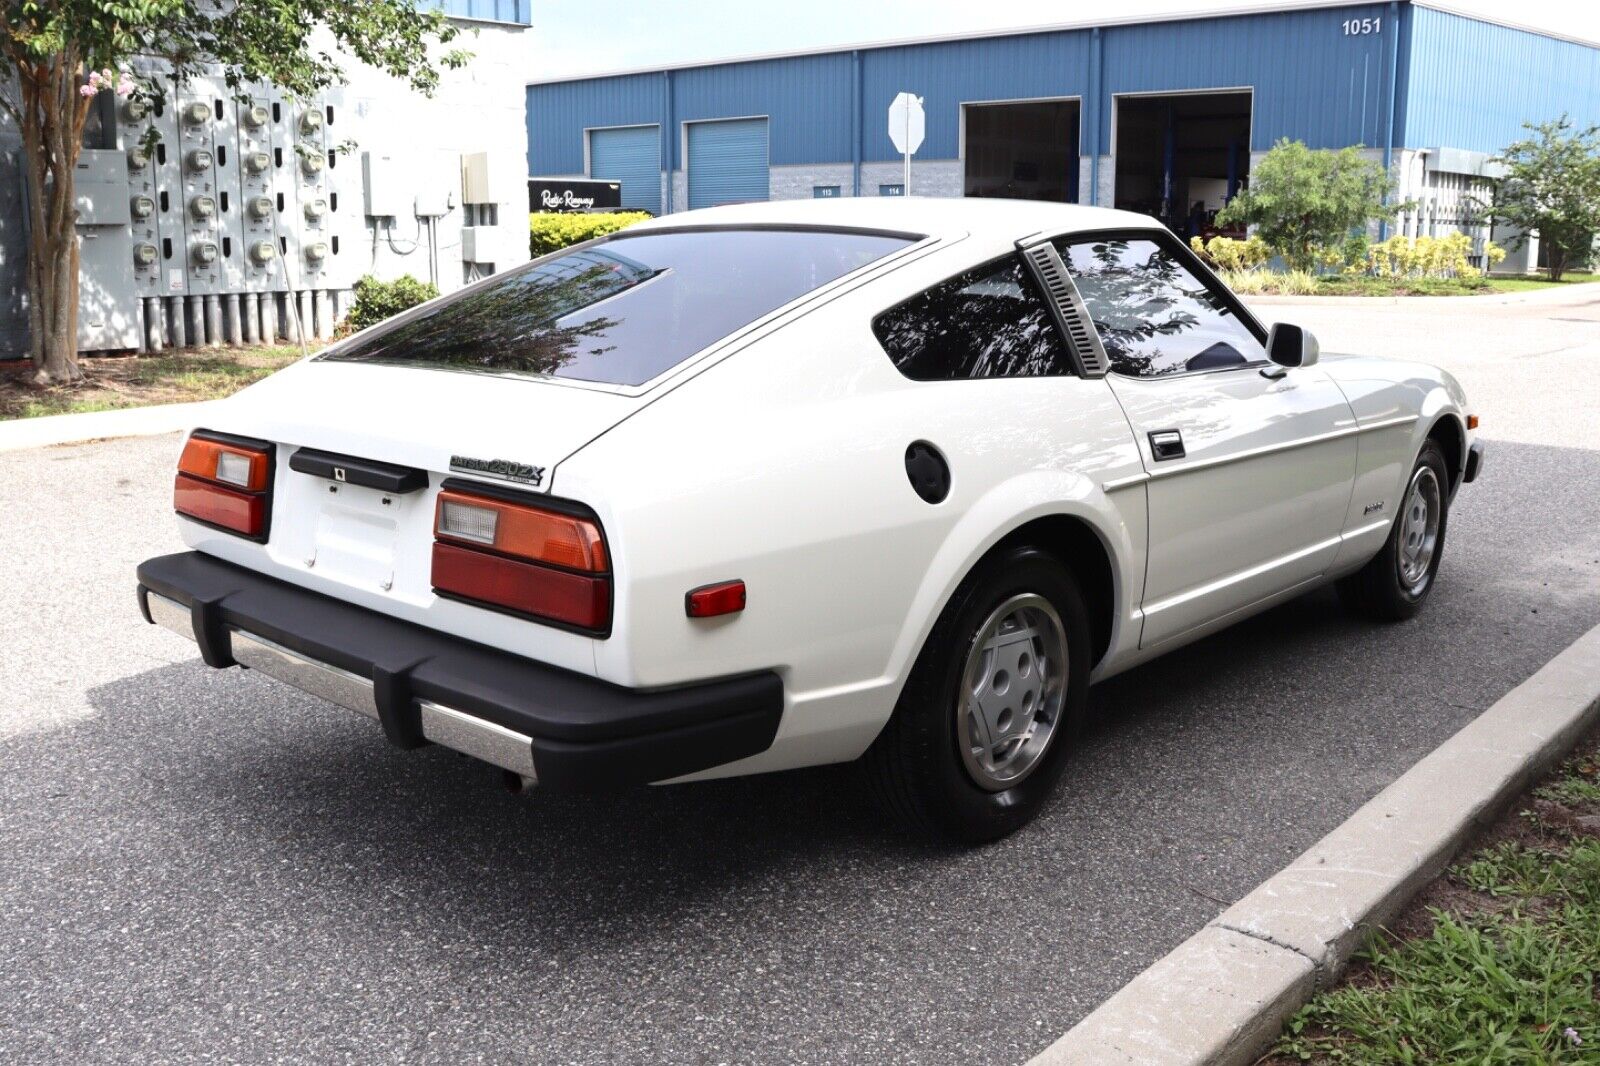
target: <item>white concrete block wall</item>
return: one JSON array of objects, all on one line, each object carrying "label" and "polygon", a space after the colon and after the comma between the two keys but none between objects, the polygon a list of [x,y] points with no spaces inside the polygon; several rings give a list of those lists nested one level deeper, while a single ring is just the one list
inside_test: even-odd
[{"label": "white concrete block wall", "polygon": [[[913,158],[911,195],[931,197],[961,197],[964,193],[963,163],[958,159],[936,160],[922,160]],[[861,190],[863,196],[878,196],[880,185],[898,185],[904,183],[904,166],[902,161],[862,163]]]},{"label": "white concrete block wall", "polygon": [[769,183],[770,195],[773,200],[800,199],[814,198],[814,189],[819,186],[837,186],[841,197],[852,196],[853,180],[853,164],[843,163],[784,166],[771,166]]},{"label": "white concrete block wall", "polygon": [[[470,219],[462,195],[460,157],[489,151],[497,225],[477,228],[478,260],[490,262],[498,272],[528,260],[525,109],[524,102],[525,29],[514,26],[461,22],[462,34],[450,46],[471,51],[472,59],[462,69],[441,71],[440,85],[431,99],[412,92],[402,82],[354,62],[348,69],[348,83],[343,90],[347,111],[355,114],[350,128],[333,133],[356,141],[351,167],[359,206],[361,151],[383,151],[403,166],[399,178],[407,189],[407,204],[420,192],[448,191],[451,207],[436,223],[438,285],[446,292],[463,285],[462,228]],[[366,241],[355,271],[390,278],[409,273],[423,280],[430,278],[426,223],[409,210],[385,226],[366,218]]]},{"label": "white concrete block wall", "polygon": [[1099,171],[1099,181],[1096,200],[1094,205],[1109,208],[1115,206],[1115,185],[1116,167],[1115,156],[1110,154],[1099,157],[1098,163]]}]

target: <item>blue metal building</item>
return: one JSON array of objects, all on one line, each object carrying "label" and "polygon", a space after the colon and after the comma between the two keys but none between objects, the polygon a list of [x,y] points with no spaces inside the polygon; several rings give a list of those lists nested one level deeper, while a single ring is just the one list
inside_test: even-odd
[{"label": "blue metal building", "polygon": [[530,175],[621,179],[625,204],[660,212],[749,199],[903,194],[903,166],[887,135],[886,106],[900,90],[924,97],[928,132],[913,166],[912,191],[920,195],[1010,195],[1130,207],[1166,217],[1178,229],[1220,206],[1248,176],[1252,162],[1283,137],[1316,147],[1362,146],[1391,166],[1401,198],[1419,204],[1397,223],[1406,233],[1479,228],[1467,200],[1493,172],[1490,156],[1520,135],[1522,123],[1569,115],[1582,122],[1600,122],[1600,47],[1458,14],[1415,0],[1385,2],[1300,4],[1208,15],[1081,25],[763,57],[530,84],[526,97]]}]

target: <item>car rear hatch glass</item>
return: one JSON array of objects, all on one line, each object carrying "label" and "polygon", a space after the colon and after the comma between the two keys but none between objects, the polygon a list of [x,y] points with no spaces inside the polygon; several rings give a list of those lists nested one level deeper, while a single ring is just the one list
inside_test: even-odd
[{"label": "car rear hatch glass", "polygon": [[643,384],[776,309],[914,242],[914,236],[853,231],[751,228],[629,232],[550,256],[447,298],[418,315],[375,330],[318,357],[329,362],[368,363],[500,374],[563,378],[621,386]]}]

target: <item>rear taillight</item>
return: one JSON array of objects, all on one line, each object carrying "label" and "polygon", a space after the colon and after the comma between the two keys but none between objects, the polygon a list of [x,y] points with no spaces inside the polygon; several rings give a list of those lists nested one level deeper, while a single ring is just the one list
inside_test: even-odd
[{"label": "rear taillight", "polygon": [[597,519],[585,510],[555,501],[534,501],[512,492],[448,482],[437,497],[431,579],[435,592],[596,635],[603,635],[609,630],[612,590],[608,553]]},{"label": "rear taillight", "polygon": [[178,513],[206,524],[256,540],[267,540],[273,455],[271,443],[196,430],[185,444],[174,486],[174,506]]}]

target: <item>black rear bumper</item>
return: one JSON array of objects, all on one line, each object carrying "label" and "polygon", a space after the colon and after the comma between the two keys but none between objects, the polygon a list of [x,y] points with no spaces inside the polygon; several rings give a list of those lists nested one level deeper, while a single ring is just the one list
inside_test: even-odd
[{"label": "black rear bumper", "polygon": [[1485,449],[1484,441],[1478,440],[1471,445],[1464,466],[1462,483],[1470,483],[1475,481],[1481,471]]},{"label": "black rear bumper", "polygon": [[232,631],[262,637],[304,657],[371,681],[378,718],[391,742],[407,748],[425,745],[418,701],[437,703],[531,738],[532,761],[541,786],[567,791],[603,790],[675,778],[760,753],[770,747],[784,709],[782,681],[771,671],[662,690],[628,689],[463,640],[298,587],[195,551],[148,559],[138,567],[140,607],[151,621],[150,592],[188,608],[202,657],[210,667],[234,666]]}]

